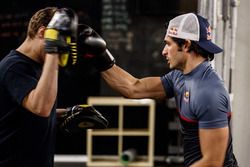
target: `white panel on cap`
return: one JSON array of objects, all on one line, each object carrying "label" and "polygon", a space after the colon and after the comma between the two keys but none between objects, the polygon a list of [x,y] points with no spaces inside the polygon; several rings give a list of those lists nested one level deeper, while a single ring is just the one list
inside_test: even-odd
[{"label": "white panel on cap", "polygon": [[[184,14],[176,17],[170,21],[167,31],[167,35],[173,37],[179,38],[192,40],[197,41],[199,41],[200,31],[198,19],[196,15],[192,13],[187,13],[189,14]],[[176,29],[176,33],[174,33],[175,31]]]}]

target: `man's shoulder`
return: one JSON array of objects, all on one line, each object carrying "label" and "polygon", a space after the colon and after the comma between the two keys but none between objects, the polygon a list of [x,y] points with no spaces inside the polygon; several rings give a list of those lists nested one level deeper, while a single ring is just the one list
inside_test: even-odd
[{"label": "man's shoulder", "polygon": [[175,80],[181,77],[183,77],[183,73],[179,70],[173,69],[175,70],[172,70],[163,76],[166,77],[171,78],[171,80]]},{"label": "man's shoulder", "polygon": [[21,59],[19,55],[19,53],[14,50],[11,50],[0,62],[0,68],[5,68],[9,66],[10,66],[18,61],[22,60]]},{"label": "man's shoulder", "polygon": [[14,50],[11,50],[0,62],[0,79],[4,78],[5,74],[9,71],[11,70],[13,71],[17,71],[18,73],[19,69],[19,66],[23,66],[24,63],[25,65],[27,61],[26,61],[24,56],[20,55],[22,54]]},{"label": "man's shoulder", "polygon": [[198,103],[209,103],[209,102],[213,103],[217,101],[219,100],[217,99],[222,99],[228,101],[229,99],[229,94],[225,86],[221,80],[215,79],[217,80],[209,80],[206,82],[204,81],[200,83],[199,88],[195,90],[196,97],[195,97]]},{"label": "man's shoulder", "polygon": [[29,64],[31,65],[35,65],[39,64],[37,63],[28,57],[21,53],[15,50],[11,50],[10,53],[3,58],[0,63],[0,68],[4,69],[8,69],[12,67],[19,66],[17,65],[21,66]]}]

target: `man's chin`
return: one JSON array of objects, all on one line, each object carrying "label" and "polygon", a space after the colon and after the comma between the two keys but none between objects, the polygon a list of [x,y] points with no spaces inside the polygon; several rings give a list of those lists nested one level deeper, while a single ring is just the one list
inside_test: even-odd
[{"label": "man's chin", "polygon": [[168,66],[170,69],[174,69],[174,65],[169,63],[168,62]]}]

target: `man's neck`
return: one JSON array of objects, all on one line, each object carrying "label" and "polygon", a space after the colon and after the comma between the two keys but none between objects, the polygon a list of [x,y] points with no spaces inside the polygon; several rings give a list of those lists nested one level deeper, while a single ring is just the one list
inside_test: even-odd
[{"label": "man's neck", "polygon": [[26,38],[24,42],[16,49],[18,51],[24,55],[39,63],[42,63],[43,61],[42,62],[41,57],[38,49],[37,48],[36,42],[37,41],[33,40]]},{"label": "man's neck", "polygon": [[200,55],[198,55],[193,52],[191,52],[187,60],[185,68],[183,70],[183,74],[186,74],[190,72],[200,64],[206,60],[205,58]]}]

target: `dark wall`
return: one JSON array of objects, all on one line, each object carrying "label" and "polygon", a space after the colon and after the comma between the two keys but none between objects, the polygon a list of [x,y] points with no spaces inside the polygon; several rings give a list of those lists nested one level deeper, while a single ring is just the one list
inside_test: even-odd
[{"label": "dark wall", "polygon": [[8,50],[15,48],[24,40],[29,19],[37,10],[48,6],[65,7],[69,7],[75,10],[79,17],[79,22],[83,23],[87,23],[97,29],[97,31],[100,31],[101,4],[101,0],[69,0],[71,1],[63,0],[43,0],[34,2],[27,0],[20,1],[16,0],[10,0],[4,5],[2,5],[0,13],[0,42],[1,46],[0,51],[0,60],[10,51]]},{"label": "dark wall", "polygon": [[[101,21],[102,35],[105,39],[107,41],[108,47],[115,57],[118,64],[127,71],[138,77],[142,77],[151,75],[162,75],[168,72],[165,60],[161,54],[164,44],[163,39],[165,35],[165,23],[169,21],[172,18],[180,14],[188,12],[196,12],[197,6],[197,0],[177,0],[173,1],[169,0],[115,0],[111,1],[107,0],[103,0]],[[111,90],[106,84],[102,82],[101,87],[101,94],[106,95],[119,95]]]}]

